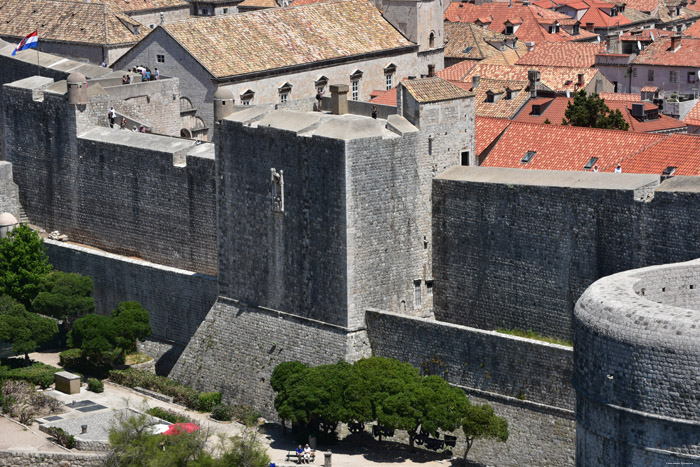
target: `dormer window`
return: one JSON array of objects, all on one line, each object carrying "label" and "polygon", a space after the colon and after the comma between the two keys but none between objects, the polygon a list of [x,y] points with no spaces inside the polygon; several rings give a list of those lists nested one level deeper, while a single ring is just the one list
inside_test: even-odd
[{"label": "dormer window", "polygon": [[577,23],[573,25],[572,32],[573,35],[579,35],[580,33],[580,25]]},{"label": "dormer window", "polygon": [[506,35],[510,35],[514,34],[514,25],[508,24],[507,24],[505,28],[505,33]]},{"label": "dormer window", "polygon": [[611,17],[614,17],[618,15],[618,12],[617,7],[613,7],[611,10]]},{"label": "dormer window", "polygon": [[251,105],[255,94],[251,89],[245,89],[240,95],[240,99],[241,105]]},{"label": "dormer window", "polygon": [[396,71],[396,64],[390,63],[384,68],[385,82],[385,89],[388,90],[392,89],[394,82],[393,77]]},{"label": "dormer window", "polygon": [[283,83],[278,89],[280,98],[280,103],[284,104],[288,102],[289,96],[291,92],[292,88],[292,85],[288,82]]},{"label": "dormer window", "polygon": [[323,94],[328,83],[328,79],[326,76],[322,75],[316,79],[314,83],[314,85],[316,89],[318,94]]},{"label": "dormer window", "polygon": [[532,110],[531,115],[536,116],[540,116],[542,112],[542,108],[541,105],[537,104],[533,105],[532,106]]}]

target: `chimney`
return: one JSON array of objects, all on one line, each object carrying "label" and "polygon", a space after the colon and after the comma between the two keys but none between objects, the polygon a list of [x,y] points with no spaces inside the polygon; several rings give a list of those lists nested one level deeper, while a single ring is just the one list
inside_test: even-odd
[{"label": "chimney", "polygon": [[579,73],[578,76],[578,81],[577,83],[579,87],[583,87],[584,85],[584,75],[583,73]]},{"label": "chimney", "polygon": [[330,85],[329,87],[331,94],[331,106],[332,114],[337,115],[342,115],[348,113],[348,106],[347,95],[349,90],[349,86],[344,84],[340,84],[336,85]]},{"label": "chimney", "polygon": [[534,49],[535,45],[535,42],[529,41],[527,42],[525,42],[525,44],[527,48],[528,52],[530,52]]},{"label": "chimney", "polygon": [[671,42],[670,49],[671,51],[675,51],[680,45],[682,36],[679,34],[674,34],[671,38]]},{"label": "chimney", "polygon": [[530,97],[534,99],[537,95],[538,82],[540,81],[540,72],[534,69],[530,69],[528,73],[529,86],[531,95]]},{"label": "chimney", "polygon": [[480,76],[476,75],[475,74],[472,78],[472,91],[476,90],[478,87],[480,83]]}]

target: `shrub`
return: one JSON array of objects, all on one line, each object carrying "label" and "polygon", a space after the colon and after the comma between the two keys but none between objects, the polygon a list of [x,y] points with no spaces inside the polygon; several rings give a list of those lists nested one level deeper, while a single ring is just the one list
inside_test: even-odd
[{"label": "shrub", "polygon": [[211,416],[216,420],[223,421],[231,421],[233,417],[234,411],[234,407],[227,405],[219,404],[213,407]]},{"label": "shrub", "polygon": [[212,410],[215,405],[221,403],[221,393],[201,393],[189,387],[180,384],[166,377],[156,375],[146,371],[134,369],[129,369],[125,370],[114,370],[109,373],[111,381],[129,387],[139,387],[150,390],[169,396],[173,397],[174,401],[192,409],[208,412]]},{"label": "shrub", "polygon": [[221,404],[222,396],[221,392],[206,392],[200,393],[197,397],[197,410],[205,412],[211,412],[215,406]]},{"label": "shrub", "polygon": [[50,436],[54,437],[57,443],[69,449],[73,449],[76,445],[75,441],[74,436],[67,433],[62,429],[57,427],[49,427],[47,431]]},{"label": "shrub", "polygon": [[103,382],[95,378],[88,378],[87,382],[88,384],[88,390],[89,390],[96,393],[100,393],[104,392],[104,386]]},{"label": "shrub", "polygon": [[82,357],[82,353],[80,349],[69,349],[64,351],[59,354],[59,364],[64,367],[73,368],[77,368],[81,363]]},{"label": "shrub", "polygon": [[4,359],[0,365],[0,379],[20,381],[21,380],[26,381],[34,385],[38,385],[43,389],[47,388],[54,382],[54,373],[62,370],[52,366],[37,362],[25,368],[23,359]]},{"label": "shrub", "polygon": [[262,416],[255,408],[248,406],[234,406],[233,418],[243,424],[247,426],[252,426],[257,425],[258,419]]},{"label": "shrub", "polygon": [[171,423],[187,423],[192,422],[192,419],[184,415],[177,413],[177,412],[159,407],[154,407],[147,410],[146,413],[150,415],[167,421]]}]

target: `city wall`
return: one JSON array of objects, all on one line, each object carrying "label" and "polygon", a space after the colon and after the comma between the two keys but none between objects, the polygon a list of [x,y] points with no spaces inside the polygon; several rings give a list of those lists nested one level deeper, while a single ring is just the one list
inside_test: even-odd
[{"label": "city wall", "polygon": [[12,165],[7,162],[0,161],[0,214],[7,212],[13,215],[16,219],[20,220],[20,213],[19,190],[12,177]]},{"label": "city wall", "polygon": [[92,276],[94,284],[94,295],[97,313],[108,314],[122,301],[138,301],[149,311],[153,333],[152,337],[182,347],[186,346],[216,300],[217,290],[216,277],[209,276],[104,252],[97,249],[46,239],[45,243],[49,259],[54,268],[58,270]]},{"label": "city wall", "polygon": [[13,163],[14,178],[20,189],[20,199],[31,222],[49,231],[59,230],[74,241],[94,246],[111,252],[210,275],[217,274],[216,248],[214,152],[211,144],[196,145],[191,141],[106,128],[106,118],[110,100],[106,92],[98,85],[90,87],[90,104],[83,106],[69,105],[59,83],[51,83],[50,79],[34,77],[5,86],[3,95],[4,117],[6,124],[6,159]]},{"label": "city wall", "polygon": [[587,287],[597,279],[621,271],[649,265],[688,260],[700,256],[700,245],[696,242],[700,231],[700,181],[695,177],[675,177],[662,183],[653,175],[534,171],[483,168],[455,167],[435,179],[433,187],[433,216],[435,296],[435,317],[440,320],[486,329],[507,328],[531,329],[546,335],[571,339],[573,305]]}]

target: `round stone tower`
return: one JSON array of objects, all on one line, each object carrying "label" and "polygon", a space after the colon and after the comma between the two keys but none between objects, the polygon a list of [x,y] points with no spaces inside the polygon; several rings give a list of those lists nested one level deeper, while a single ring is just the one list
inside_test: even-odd
[{"label": "round stone tower", "polygon": [[227,88],[220,88],[215,93],[213,97],[214,107],[214,119],[216,123],[222,120],[232,113],[234,109],[234,96],[231,90]]},{"label": "round stone tower", "polygon": [[76,105],[84,105],[88,103],[87,90],[87,80],[84,75],[78,72],[72,72],[67,78],[67,87],[68,103]]},{"label": "round stone tower", "polygon": [[689,262],[651,267],[623,272],[601,279],[590,286],[577,302],[574,317],[574,373],[572,382],[577,392],[576,410],[577,466],[666,465],[670,463],[700,463],[700,259]]},{"label": "round stone tower", "polygon": [[19,223],[15,216],[10,213],[5,212],[5,213],[0,214],[0,238],[5,238]]}]

